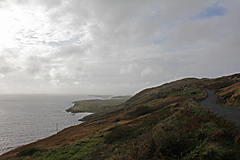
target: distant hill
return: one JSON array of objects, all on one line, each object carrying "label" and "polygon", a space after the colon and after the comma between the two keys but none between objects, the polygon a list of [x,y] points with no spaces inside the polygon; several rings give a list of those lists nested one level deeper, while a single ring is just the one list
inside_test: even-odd
[{"label": "distant hill", "polygon": [[168,83],[155,87],[146,89],[136,94],[125,102],[118,105],[111,106],[111,109],[104,109],[85,118],[87,121],[79,125],[67,128],[52,136],[18,148],[1,156],[0,159],[44,159],[48,160],[59,159],[126,159],[130,160],[151,159],[240,159],[240,129],[232,122],[202,107],[197,103],[208,97],[204,87],[213,91],[218,95],[217,103],[234,107],[240,107],[240,74],[233,75],[211,79],[203,78],[205,79],[187,78]]}]

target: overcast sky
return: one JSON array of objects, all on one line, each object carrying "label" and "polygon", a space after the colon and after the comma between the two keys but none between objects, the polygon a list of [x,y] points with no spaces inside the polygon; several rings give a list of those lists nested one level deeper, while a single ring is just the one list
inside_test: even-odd
[{"label": "overcast sky", "polygon": [[159,85],[171,81],[186,77],[216,77],[239,72],[240,66],[240,0],[133,0],[0,0],[0,93],[66,93],[89,94],[133,94],[145,88]]}]

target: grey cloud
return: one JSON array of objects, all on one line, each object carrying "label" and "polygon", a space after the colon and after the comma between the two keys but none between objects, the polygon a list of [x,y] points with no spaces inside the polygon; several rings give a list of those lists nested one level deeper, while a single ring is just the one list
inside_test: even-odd
[{"label": "grey cloud", "polygon": [[6,0],[0,0],[0,8],[5,6],[6,2]]},{"label": "grey cloud", "polygon": [[0,73],[4,75],[12,72],[13,70],[14,72],[14,67],[13,69],[12,64],[7,61],[6,58],[5,58],[2,56],[0,56],[0,63],[1,61],[0,66]]},{"label": "grey cloud", "polygon": [[[206,76],[227,74],[227,72],[236,72],[239,67],[238,59],[239,59],[239,31],[240,22],[237,16],[239,12],[239,1],[233,0],[226,2],[219,0],[201,1],[179,0],[169,1],[158,0],[142,1],[114,1],[110,0],[102,1],[79,1],[75,0],[59,1],[26,1],[24,5],[32,7],[36,4],[39,4],[38,9],[43,11],[45,17],[41,17],[44,25],[35,27],[35,30],[25,30],[21,35],[22,40],[18,48],[20,53],[15,61],[10,57],[4,56],[10,64],[17,63],[12,66],[5,64],[11,69],[16,68],[21,66],[22,70],[12,74],[33,77],[35,78],[31,85],[40,83],[47,88],[63,92],[96,92],[100,93],[107,92],[111,93],[119,91],[133,93],[145,87],[157,85],[170,80],[190,76],[204,77]],[[202,13],[204,9],[217,4],[226,8],[226,12],[223,16],[201,19],[193,18]]]},{"label": "grey cloud", "polygon": [[47,9],[51,9],[56,7],[61,6],[62,2],[62,0],[56,0],[46,1],[42,1],[40,0],[40,4],[42,2],[43,5],[46,6]]},{"label": "grey cloud", "polygon": [[[169,43],[173,45],[185,47],[188,46],[192,46],[211,45],[215,43],[218,43],[218,41],[223,39],[220,37],[227,36],[228,32],[226,29],[221,27],[224,22],[217,18],[216,19],[212,18],[213,19],[208,19],[193,21],[186,21],[181,25],[177,26],[169,38],[168,44]],[[170,46],[173,47],[175,46]]]},{"label": "grey cloud", "polygon": [[26,60],[26,65],[25,63],[26,69],[26,71],[31,75],[39,75],[40,72],[45,72],[50,69],[50,65],[49,65],[51,61],[48,58],[35,55],[31,55],[33,56],[29,56]]},{"label": "grey cloud", "polygon": [[0,66],[0,70],[1,74],[5,75],[6,74],[12,72],[14,70],[9,66]]}]

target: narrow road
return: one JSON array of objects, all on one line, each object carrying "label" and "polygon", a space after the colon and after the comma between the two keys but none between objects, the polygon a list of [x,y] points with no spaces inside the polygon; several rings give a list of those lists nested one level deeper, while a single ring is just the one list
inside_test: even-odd
[{"label": "narrow road", "polygon": [[209,110],[224,116],[228,119],[233,120],[238,125],[240,125],[240,108],[230,107],[224,106],[217,104],[216,105],[217,95],[215,93],[210,90],[206,89],[207,94],[208,92],[208,97],[204,100],[199,103],[200,105]]}]

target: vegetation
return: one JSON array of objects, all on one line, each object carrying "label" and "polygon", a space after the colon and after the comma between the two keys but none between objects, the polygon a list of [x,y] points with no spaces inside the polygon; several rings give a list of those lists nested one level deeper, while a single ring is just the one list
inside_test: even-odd
[{"label": "vegetation", "polygon": [[218,94],[218,103],[223,104],[229,106],[233,106],[240,107],[240,83],[236,83],[236,84],[230,86],[222,89],[220,91]]},{"label": "vegetation", "polygon": [[235,126],[235,124],[204,109],[198,106],[192,107],[185,107],[179,112],[173,116],[165,123],[161,123],[156,126],[148,133],[146,133],[136,139],[130,146],[127,150],[126,159],[195,159],[240,159],[240,151],[239,140],[239,136],[240,132]]},{"label": "vegetation", "polygon": [[79,125],[70,127],[50,137],[16,149],[1,156],[0,159],[15,159],[19,160],[32,159],[49,159],[53,160],[58,159],[126,159],[130,160],[157,159],[240,159],[240,129],[234,123],[199,106],[198,102],[204,99],[207,95],[204,88],[210,89],[216,92],[218,96],[218,103],[234,106],[239,106],[239,92],[240,74],[233,75],[214,79],[201,79],[189,78],[176,81],[156,87],[143,90],[125,102],[118,105],[113,105],[108,109],[104,109],[97,113],[91,115],[86,122]]},{"label": "vegetation", "polygon": [[28,147],[30,148],[26,148],[20,151],[17,155],[18,157],[31,156],[37,152],[42,150],[39,149],[34,147]]},{"label": "vegetation", "polygon": [[74,106],[66,110],[68,112],[76,113],[79,112],[100,112],[105,110],[109,110],[113,107],[119,105],[125,101],[127,100],[124,98],[118,98],[116,99],[107,99],[103,100],[99,99],[87,100],[76,101],[74,102]]}]

